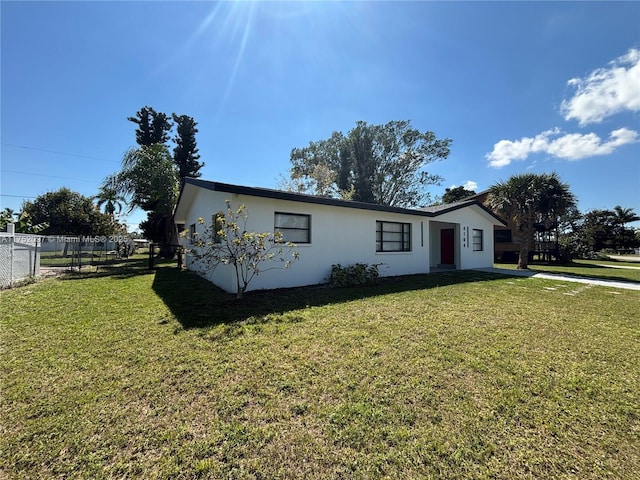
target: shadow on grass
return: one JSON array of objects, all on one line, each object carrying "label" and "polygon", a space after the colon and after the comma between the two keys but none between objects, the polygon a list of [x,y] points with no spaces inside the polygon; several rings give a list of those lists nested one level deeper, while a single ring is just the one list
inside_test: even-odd
[{"label": "shadow on grass", "polygon": [[363,287],[332,288],[325,285],[281,289],[250,291],[240,301],[233,295],[223,291],[195,273],[188,271],[180,271],[174,268],[160,268],[156,270],[152,287],[185,329],[204,327],[242,321],[252,317],[285,312],[316,306],[322,306],[399,292],[421,290],[463,283],[494,280],[508,278],[504,275],[474,271],[457,271],[398,277],[385,278],[380,284]]}]

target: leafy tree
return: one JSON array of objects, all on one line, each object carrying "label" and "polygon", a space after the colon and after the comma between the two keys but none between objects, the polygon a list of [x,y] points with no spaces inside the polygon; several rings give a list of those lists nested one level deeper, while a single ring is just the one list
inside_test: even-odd
[{"label": "leafy tree", "polygon": [[568,184],[562,183],[556,174],[536,174],[529,173],[513,176],[505,182],[499,182],[489,188],[488,204],[500,215],[509,220],[520,229],[521,236],[519,257],[517,269],[528,269],[528,257],[534,241],[535,225],[540,223],[548,225],[558,222],[558,219],[576,205],[575,196],[570,192]]},{"label": "leafy tree", "polygon": [[171,245],[176,246],[178,242],[177,231],[172,220],[173,209],[176,203],[179,190],[178,172],[167,147],[161,144],[156,144],[149,146],[143,146],[128,150],[123,157],[121,171],[107,178],[102,186],[103,190],[112,191],[126,198],[131,211],[137,207],[147,212],[147,221],[141,224],[141,228],[146,237],[153,241],[165,246],[162,250],[162,254],[166,256],[173,256]]},{"label": "leafy tree", "polygon": [[196,127],[197,124],[192,117],[185,115],[176,115],[175,112],[172,116],[176,126],[177,133],[174,139],[176,145],[174,149],[174,161],[178,169],[178,175],[182,186],[186,177],[201,177],[199,171],[205,164],[197,161],[200,157],[196,143],[195,134],[199,131]]},{"label": "leafy tree", "polygon": [[119,225],[110,215],[100,212],[93,203],[92,198],[84,196],[67,188],[61,188],[60,190],[43,194],[32,201],[27,201],[22,205],[23,215],[28,215],[31,225],[47,224],[49,225],[38,233],[45,235],[112,235],[118,231]]},{"label": "leafy tree", "polygon": [[6,231],[7,224],[11,223],[15,223],[18,215],[12,210],[14,209],[6,208],[0,213],[0,230]]},{"label": "leafy tree", "polygon": [[467,197],[472,196],[476,194],[476,192],[471,190],[466,190],[463,185],[458,187],[450,188],[445,188],[445,193],[442,198],[442,202],[445,204],[453,203],[462,200]]},{"label": "leafy tree", "polygon": [[617,223],[617,219],[615,213],[610,210],[595,209],[583,215],[583,220],[578,230],[579,234],[579,240],[596,252],[606,249],[615,249],[614,233]]},{"label": "leafy tree", "polygon": [[127,117],[128,120],[138,125],[136,132],[136,142],[141,146],[150,146],[156,144],[165,144],[169,139],[169,135],[172,125],[166,114],[160,112],[156,112],[152,107],[144,106],[137,112],[135,117]]},{"label": "leafy tree", "polygon": [[600,209],[595,209],[586,213],[582,218],[582,222],[578,224],[574,230],[574,234],[576,242],[587,247],[590,251],[597,252],[608,250],[614,251],[621,250],[630,250],[640,245],[637,241],[634,229],[625,227],[626,222],[634,221],[635,215],[632,209],[624,209],[617,205],[614,210]]},{"label": "leafy tree", "polygon": [[432,132],[421,132],[412,128],[409,121],[393,121],[383,125],[371,125],[360,120],[346,135],[335,131],[329,139],[313,142],[304,148],[294,148],[291,153],[290,185],[298,191],[319,195],[353,199],[357,201],[403,207],[414,207],[427,203],[429,196],[425,189],[428,185],[438,185],[442,178],[423,170],[428,163],[447,158],[451,139],[438,140]]},{"label": "leafy tree", "polygon": [[6,231],[8,223],[14,224],[14,229],[15,233],[32,234],[39,234],[49,226],[49,224],[45,222],[34,225],[30,215],[24,212],[18,213],[9,208],[5,208],[0,214],[0,231]]},{"label": "leafy tree", "polygon": [[[278,231],[257,233],[247,229],[248,214],[244,205],[240,205],[234,210],[228,200],[226,212],[219,212],[215,217],[215,222],[206,226],[203,233],[192,240],[194,245],[187,252],[197,261],[202,271],[206,272],[214,270],[221,265],[231,265],[235,272],[237,291],[237,299],[241,298],[252,280],[261,273],[276,269],[289,268],[298,257],[298,252],[294,250],[295,244],[283,241],[282,233]],[[198,218],[198,224],[204,225],[204,219]],[[185,231],[183,235],[189,233]]]}]

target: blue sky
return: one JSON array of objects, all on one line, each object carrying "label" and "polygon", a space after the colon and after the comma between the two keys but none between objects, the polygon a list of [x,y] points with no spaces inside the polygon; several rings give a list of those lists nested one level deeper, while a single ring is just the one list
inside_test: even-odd
[{"label": "blue sky", "polygon": [[[274,189],[280,175],[288,175],[290,149],[328,138],[334,130],[347,132],[359,119],[376,125],[393,120],[411,120],[414,127],[453,140],[450,157],[427,168],[445,178],[441,186],[430,188],[431,195],[441,195],[446,187],[465,185],[479,191],[521,172],[557,172],[577,196],[581,211],[618,206],[640,210],[640,2],[446,2],[27,2],[1,1],[1,208],[19,209],[24,199],[66,186],[86,195],[94,195],[104,177],[118,170],[123,153],[135,144],[135,125],[126,120],[146,104],[161,112],[191,115],[198,123],[198,142],[205,179]],[[135,211],[128,219],[132,229],[145,215]]]}]

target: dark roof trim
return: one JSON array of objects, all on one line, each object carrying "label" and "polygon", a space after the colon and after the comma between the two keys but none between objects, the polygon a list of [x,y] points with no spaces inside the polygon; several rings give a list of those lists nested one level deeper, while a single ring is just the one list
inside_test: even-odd
[{"label": "dark roof trim", "polygon": [[432,212],[435,216],[447,213],[467,206],[474,205],[479,207],[491,216],[502,223],[506,223],[503,220],[482,203],[476,200],[465,200],[449,204],[445,204],[432,207],[426,207],[427,210]]},{"label": "dark roof trim", "polygon": [[330,198],[263,188],[242,186],[210,181],[187,177],[185,181],[185,186],[189,184],[209,190],[244,195],[275,199],[334,206],[367,210],[423,216],[432,218],[470,205],[476,205],[502,223],[504,222],[480,202],[474,201],[461,202],[456,204],[444,205],[442,209],[437,209],[433,211],[403,208],[376,204]]}]

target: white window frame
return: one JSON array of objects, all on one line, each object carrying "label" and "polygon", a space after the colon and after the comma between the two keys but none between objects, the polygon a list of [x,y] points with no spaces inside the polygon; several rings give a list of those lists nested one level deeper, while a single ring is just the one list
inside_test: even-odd
[{"label": "white window frame", "polygon": [[473,229],[472,232],[472,250],[475,251],[483,251],[484,249],[484,238],[483,240],[484,233],[482,229]]}]

